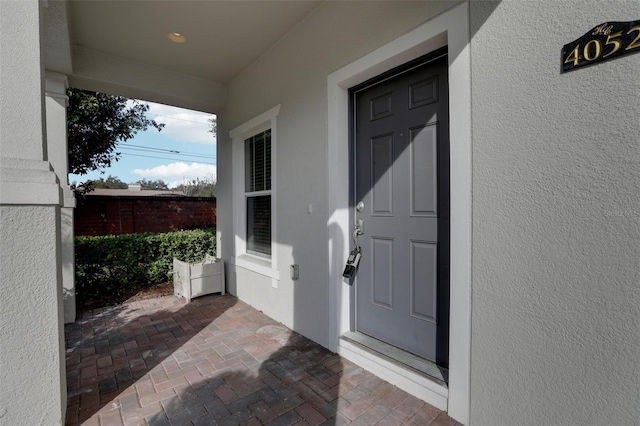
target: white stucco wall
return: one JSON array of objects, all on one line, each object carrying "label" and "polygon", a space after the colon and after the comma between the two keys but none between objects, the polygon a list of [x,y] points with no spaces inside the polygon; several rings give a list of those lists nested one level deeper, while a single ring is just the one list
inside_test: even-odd
[{"label": "white stucco wall", "polygon": [[0,179],[0,287],[2,291],[0,304],[0,425],[63,425],[66,406],[66,385],[62,304],[62,274],[60,266],[60,206],[62,201],[60,185],[47,159],[44,132],[44,106],[42,68],[40,60],[40,2],[36,0],[15,2],[0,2]]},{"label": "white stucco wall", "polygon": [[553,424],[612,425],[637,425],[640,418],[640,157],[640,53],[560,74],[560,48],[602,22],[640,19],[640,4],[636,1],[566,1],[556,2],[505,1],[501,3],[471,2],[473,194],[473,277],[471,393],[471,425]]},{"label": "white stucco wall", "polygon": [[[329,325],[327,230],[328,215],[327,206],[327,77],[330,73],[404,34],[424,21],[455,4],[451,2],[413,2],[409,3],[385,2],[326,2],[275,46],[228,85],[228,105],[218,114],[218,157],[219,207],[218,222],[221,255],[229,262],[233,254],[231,175],[231,149],[228,131],[281,103],[281,109],[278,117],[277,164],[278,233],[280,281],[277,288],[271,287],[271,280],[246,271],[235,275],[231,263],[227,271],[230,291],[273,317],[323,345],[328,346]],[[300,264],[300,279],[292,282],[289,277],[289,264]],[[307,213],[312,204],[312,214]]]},{"label": "white stucco wall", "polygon": [[[24,158],[42,160],[44,146],[43,133],[43,127],[44,119],[41,94],[42,90],[41,77],[39,32],[36,27],[34,31],[24,31],[39,22],[39,2],[32,1],[28,2],[1,2],[0,28],[5,37],[0,38],[0,60],[3,64],[0,82],[0,135],[0,156],[5,157]],[[21,134],[30,140],[40,140],[40,144],[28,144],[16,145],[5,142],[13,136],[13,130],[22,126]],[[30,117],[33,125],[23,126],[26,117]],[[14,99],[22,98],[21,102],[15,104]],[[25,85],[26,80],[36,84]],[[40,111],[39,115],[34,115],[34,111]]]},{"label": "white stucco wall", "polygon": [[64,365],[64,335],[60,327],[62,323],[61,288],[55,284],[61,280],[57,263],[59,209],[55,209],[48,206],[4,206],[0,207],[0,240],[2,244],[0,258],[3,294],[0,303],[0,321],[2,325],[0,351],[0,425],[57,425],[63,423],[66,400],[66,385]]},{"label": "white stucco wall", "polygon": [[[470,424],[634,424],[640,416],[640,366],[640,297],[637,289],[640,283],[640,154],[639,53],[561,75],[560,48],[601,22],[640,19],[640,4],[631,1],[547,2],[507,1],[470,3],[472,138],[472,303]],[[328,325],[327,275],[327,155],[326,76],[427,20],[441,4],[327,3],[229,85],[229,103],[219,116],[219,223],[221,256],[230,261],[233,255],[230,129],[281,103],[278,125],[278,232],[281,280],[275,289],[270,279],[242,270],[236,275],[228,262],[231,292],[307,336],[326,345]],[[300,281],[288,280],[289,264],[300,264]],[[308,205],[313,204],[313,215],[307,213]]]},{"label": "white stucco wall", "polygon": [[66,90],[68,86],[66,76],[48,71],[45,74],[45,95],[47,150],[47,157],[60,183],[63,195],[63,204],[61,210],[61,242],[62,280],[64,304],[64,323],[70,323],[75,321],[76,315],[75,283],[75,274],[74,265],[75,261],[74,240],[74,219],[75,197],[68,183],[68,154],[66,114],[67,102]]}]

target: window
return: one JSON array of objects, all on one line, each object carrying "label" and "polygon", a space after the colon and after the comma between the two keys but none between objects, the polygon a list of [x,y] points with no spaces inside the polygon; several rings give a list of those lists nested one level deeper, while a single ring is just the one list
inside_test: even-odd
[{"label": "window", "polygon": [[280,109],[279,105],[229,131],[232,140],[233,160],[233,210],[234,232],[234,261],[236,269],[248,270],[271,278],[272,287],[277,288],[279,279],[277,242],[276,176],[277,118]]},{"label": "window", "polygon": [[269,129],[245,140],[245,186],[246,208],[246,251],[250,254],[267,257],[271,257],[271,130]]}]

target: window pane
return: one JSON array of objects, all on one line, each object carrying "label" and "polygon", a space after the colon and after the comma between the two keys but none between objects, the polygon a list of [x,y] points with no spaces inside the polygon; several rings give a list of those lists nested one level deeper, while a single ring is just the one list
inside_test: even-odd
[{"label": "window pane", "polygon": [[253,176],[252,187],[252,191],[260,191],[264,190],[264,167],[265,163],[264,142],[264,138],[262,134],[254,136],[253,149],[253,169],[254,171]]},{"label": "window pane", "polygon": [[264,141],[265,147],[264,151],[265,153],[265,164],[264,168],[265,184],[265,190],[271,190],[271,130],[264,131],[265,139],[265,143]]},{"label": "window pane", "polygon": [[247,197],[247,252],[253,254],[271,256],[271,195],[266,196]]},{"label": "window pane", "polygon": [[245,140],[245,192],[251,192],[262,191],[271,189],[271,148],[270,144],[271,140],[271,131],[267,130],[251,138]]},{"label": "window pane", "polygon": [[253,138],[245,139],[245,192],[252,192],[253,184],[253,172],[254,168],[253,157]]}]

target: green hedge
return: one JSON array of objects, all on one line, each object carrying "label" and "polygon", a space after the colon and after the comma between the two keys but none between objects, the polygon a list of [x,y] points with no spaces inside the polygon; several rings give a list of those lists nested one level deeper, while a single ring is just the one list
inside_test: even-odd
[{"label": "green hedge", "polygon": [[164,233],[152,233],[100,236],[80,236],[75,238],[76,290],[79,297],[112,293],[123,287],[134,285],[153,285],[171,280],[172,264],[174,257],[187,262],[196,262],[202,260],[206,253],[214,255],[216,251],[215,229],[193,230]]}]

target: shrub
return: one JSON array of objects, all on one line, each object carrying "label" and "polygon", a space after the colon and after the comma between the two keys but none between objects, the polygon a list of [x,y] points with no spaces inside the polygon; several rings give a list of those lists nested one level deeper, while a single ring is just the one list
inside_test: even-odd
[{"label": "shrub", "polygon": [[202,260],[206,253],[215,254],[216,244],[214,228],[210,230],[194,230],[163,233],[150,233],[102,236],[79,236],[75,238],[76,292],[79,298],[90,296],[105,295],[117,292],[124,287],[133,286],[149,286],[171,280],[173,257],[188,262],[196,262]]}]

